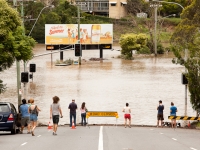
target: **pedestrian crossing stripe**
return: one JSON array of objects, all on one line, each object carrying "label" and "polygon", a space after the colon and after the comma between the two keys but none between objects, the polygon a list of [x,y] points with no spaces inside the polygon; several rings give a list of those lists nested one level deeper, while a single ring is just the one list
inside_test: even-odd
[{"label": "pedestrian crossing stripe", "polygon": [[200,120],[200,117],[195,117],[181,116],[168,116],[168,119],[172,119],[181,120]]}]

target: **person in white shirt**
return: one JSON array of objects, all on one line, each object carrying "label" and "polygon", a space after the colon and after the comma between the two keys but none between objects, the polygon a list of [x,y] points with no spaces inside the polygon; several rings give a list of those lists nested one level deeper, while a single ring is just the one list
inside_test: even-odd
[{"label": "person in white shirt", "polygon": [[123,108],[122,112],[124,112],[125,124],[125,129],[127,125],[127,118],[129,121],[129,128],[131,128],[131,117],[130,113],[131,115],[131,110],[128,103],[126,103],[126,107]]}]

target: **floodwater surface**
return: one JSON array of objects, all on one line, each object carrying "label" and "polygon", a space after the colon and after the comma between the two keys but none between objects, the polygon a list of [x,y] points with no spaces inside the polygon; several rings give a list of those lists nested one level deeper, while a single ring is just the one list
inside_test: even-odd
[{"label": "floodwater surface", "polygon": [[[133,60],[125,60],[118,58],[120,51],[114,50],[103,50],[103,56],[105,60],[101,61],[89,61],[90,57],[99,58],[99,50],[84,50],[82,56],[82,65],[56,66],[54,65],[56,61],[60,59],[60,54],[56,53],[52,55],[47,55],[34,58],[28,62],[27,67],[31,63],[35,63],[37,67],[32,80],[26,85],[28,86],[26,98],[34,98],[35,102],[42,111],[39,114],[39,122],[45,124],[49,123],[50,112],[49,114],[50,105],[52,102],[52,97],[56,95],[60,97],[60,103],[64,117],[60,120],[60,124],[69,124],[69,113],[68,106],[72,99],[75,99],[78,106],[77,115],[77,122],[81,122],[80,109],[82,102],[85,102],[89,111],[117,111],[119,115],[119,119],[114,118],[98,117],[90,117],[88,120],[89,124],[116,124],[114,123],[123,124],[124,122],[122,109],[128,101],[131,108],[132,125],[156,125],[157,115],[157,109],[158,101],[162,100],[165,107],[164,114],[165,121],[169,121],[167,117],[170,111],[170,103],[173,102],[178,109],[177,115],[184,115],[185,109],[185,87],[181,82],[181,74],[185,69],[183,66],[172,64],[172,54],[165,54],[156,58],[153,56],[138,56]],[[17,90],[16,67],[15,62],[14,65],[9,69],[1,73],[0,77],[8,87],[6,92],[0,95],[0,101],[13,102],[16,107],[18,102],[17,95]],[[45,49],[45,45],[38,44],[34,49],[34,55],[39,54],[48,53]],[[64,51],[64,60],[69,59],[77,60],[74,56],[74,51],[70,50]],[[188,108],[187,112],[188,116],[195,116],[195,112],[191,107],[188,94]],[[22,99],[24,96],[24,88],[22,83]],[[24,70],[22,61],[21,63],[21,73]],[[113,49],[120,49],[117,46]],[[52,58],[53,65],[51,65],[51,60]]]}]

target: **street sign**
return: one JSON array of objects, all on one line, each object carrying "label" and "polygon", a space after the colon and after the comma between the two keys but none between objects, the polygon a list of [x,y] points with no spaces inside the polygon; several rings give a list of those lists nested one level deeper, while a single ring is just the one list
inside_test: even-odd
[{"label": "street sign", "polygon": [[87,114],[88,117],[118,117],[118,113],[117,112],[109,111],[88,111]]}]

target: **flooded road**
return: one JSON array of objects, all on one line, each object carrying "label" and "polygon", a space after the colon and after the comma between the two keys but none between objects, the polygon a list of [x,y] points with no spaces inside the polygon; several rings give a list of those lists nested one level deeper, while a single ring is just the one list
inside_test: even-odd
[{"label": "flooded road", "polygon": [[[163,104],[165,105],[164,115],[165,121],[168,121],[167,117],[169,114],[170,103],[174,102],[178,109],[177,115],[184,115],[185,103],[185,87],[181,82],[181,73],[185,70],[183,66],[172,64],[172,54],[166,54],[155,58],[154,56],[142,57],[137,57],[133,60],[124,60],[116,57],[120,56],[120,51],[103,50],[103,57],[107,60],[99,61],[88,61],[92,57],[99,58],[99,50],[84,50],[82,56],[82,65],[59,66],[51,65],[51,55],[47,55],[33,58],[29,63],[36,63],[36,72],[33,76],[33,82],[28,84],[28,89],[27,98],[34,98],[36,103],[42,110],[39,115],[39,123],[47,124],[49,120],[49,108],[52,101],[52,97],[56,95],[60,97],[60,102],[64,118],[60,119],[60,124],[69,124],[69,113],[68,106],[72,99],[75,99],[78,106],[80,108],[82,102],[86,102],[86,106],[89,111],[116,111],[120,114],[117,123],[121,124],[124,123],[122,109],[127,101],[132,109],[132,124],[137,125],[156,125],[157,116],[157,112],[156,108],[159,100],[163,100]],[[7,84],[7,91],[3,94],[0,95],[0,101],[5,101],[14,103],[17,107],[17,92],[16,65],[14,64],[10,69],[5,71],[0,74],[0,78]],[[90,124],[112,124],[116,123],[116,118],[94,118],[92,117],[88,120]],[[34,54],[39,54],[46,53],[45,45],[37,45],[34,49]],[[69,59],[75,60],[74,51],[70,50],[64,52],[64,60]],[[195,116],[196,114],[191,107],[188,94],[188,116]],[[58,53],[52,55],[54,64],[60,58],[60,54]],[[80,112],[78,108],[77,115],[77,122],[81,122]],[[23,63],[21,63],[21,72],[23,72]],[[119,49],[119,47],[112,47],[115,49]]]}]

